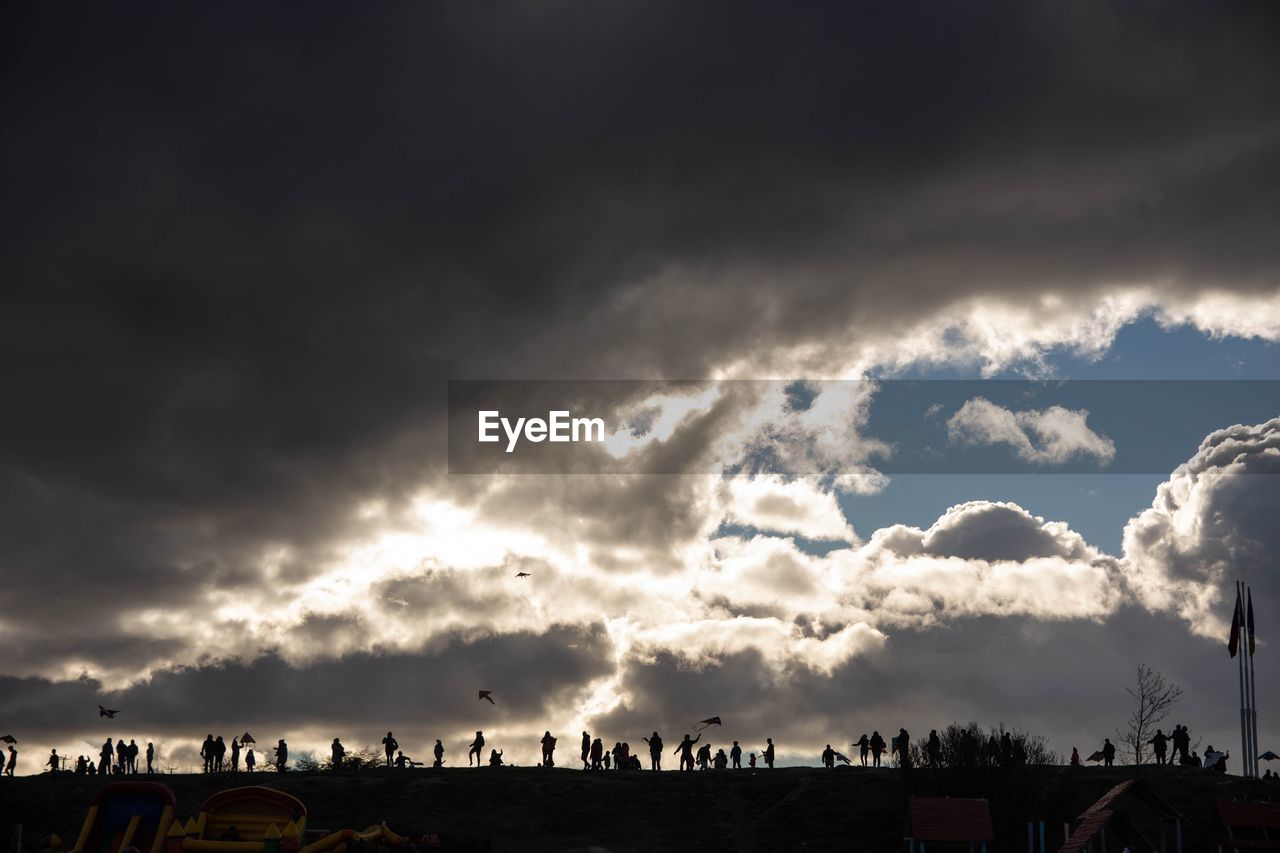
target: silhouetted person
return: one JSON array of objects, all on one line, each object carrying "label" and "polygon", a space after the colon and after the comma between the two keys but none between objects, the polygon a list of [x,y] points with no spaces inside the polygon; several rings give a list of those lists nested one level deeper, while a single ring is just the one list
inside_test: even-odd
[{"label": "silhouetted person", "polygon": [[694,765],[693,746],[702,738],[700,733],[696,739],[691,739],[687,732],[683,739],[674,752],[680,756],[680,771],[693,770]]},{"label": "silhouetted person", "polygon": [[284,739],[279,739],[277,746],[273,749],[276,753],[276,762],[277,772],[282,773],[286,771],[288,758],[288,746]]},{"label": "silhouetted person", "polygon": [[100,751],[100,760],[98,768],[99,775],[106,775],[110,773],[112,757],[114,753],[114,748],[111,739],[107,738],[103,746]]},{"label": "silhouetted person", "polygon": [[590,763],[589,768],[592,770],[600,770],[604,768],[603,760],[604,756],[604,750],[602,740],[597,737],[591,742],[589,750]]},{"label": "silhouetted person", "polygon": [[717,752],[713,760],[714,768],[719,770],[726,769],[728,765],[728,758],[723,749],[721,747]]},{"label": "silhouetted person", "polygon": [[887,744],[877,730],[873,730],[869,743],[873,762],[872,766],[877,768],[881,766],[881,757],[884,752]]},{"label": "silhouetted person", "polygon": [[858,746],[861,764],[863,767],[867,766],[868,756],[870,752],[870,741],[865,732],[852,746]]},{"label": "silhouetted person", "polygon": [[590,737],[586,731],[582,732],[581,749],[581,757],[585,770],[591,769],[591,765],[589,759],[592,742]]},{"label": "silhouetted person", "polygon": [[80,755],[77,759],[74,771],[75,775],[87,775],[90,767],[90,763],[84,755]]},{"label": "silhouetted person", "polygon": [[774,765],[775,755],[775,747],[771,738],[767,738],[767,745],[763,752],[763,758],[767,767],[772,769]]},{"label": "silhouetted person", "polygon": [[756,768],[757,762],[756,756],[754,752],[749,754],[749,768],[753,770]]},{"label": "silhouetted person", "polygon": [[992,733],[987,742],[986,765],[993,767],[998,765],[999,761],[999,742],[996,736]]},{"label": "silhouetted person", "polygon": [[1156,765],[1163,765],[1167,763],[1166,756],[1169,738],[1158,728],[1155,735],[1148,743],[1153,746]]},{"label": "silhouetted person", "polygon": [[1077,748],[1073,746],[1070,761],[1070,766],[1077,767],[1081,765],[1080,757]]},{"label": "silhouetted person", "polygon": [[87,771],[88,775],[93,776],[97,775],[97,769],[95,764],[91,761],[87,761]]},{"label": "silhouetted person", "polygon": [[611,762],[611,752],[605,751],[603,754],[603,769],[608,771],[611,767],[610,760]]},{"label": "silhouetted person", "polygon": [[699,769],[704,770],[708,769],[711,761],[711,745],[708,743],[699,748],[697,755],[697,762]]},{"label": "silhouetted person", "polygon": [[900,767],[905,770],[910,770],[912,766],[912,762],[910,752],[910,740],[908,732],[904,728],[900,728],[900,732],[893,740],[894,747],[897,751],[899,758]]},{"label": "silhouetted person", "polygon": [[936,729],[932,729],[930,733],[929,737],[926,743],[926,754],[930,767],[936,769],[941,766],[941,743]]},{"label": "silhouetted person", "polygon": [[738,741],[734,740],[729,754],[732,762],[733,769],[741,769],[741,762],[742,750]]},{"label": "silhouetted person", "polygon": [[557,739],[547,730],[541,740],[542,754],[542,763],[544,767],[554,767],[554,755]]},{"label": "silhouetted person", "polygon": [[1001,737],[1000,746],[1000,760],[1001,766],[1007,768],[1013,766],[1014,760],[1014,752],[1012,739],[1010,732],[1004,732]]},{"label": "silhouetted person", "polygon": [[[399,747],[398,743],[390,730],[382,740],[383,745],[386,758],[386,762],[388,767],[392,766],[394,754]],[[477,764],[479,763],[477,754]]]},{"label": "silhouetted person", "polygon": [[419,766],[421,762],[416,762],[404,755],[403,751],[398,751],[397,755],[394,762],[394,766],[398,769],[407,769],[413,766]]},{"label": "silhouetted person", "polygon": [[469,767],[472,763],[472,757],[474,757],[476,767],[482,766],[482,750],[485,743],[482,731],[477,730],[475,738],[469,748],[468,757]]},{"label": "silhouetted person", "polygon": [[835,764],[835,753],[830,744],[827,744],[821,755],[821,762],[824,767],[829,768],[834,768]]},{"label": "silhouetted person", "polygon": [[489,766],[503,766],[502,752],[498,750],[492,750],[489,760]]},{"label": "silhouetted person", "polygon": [[433,767],[439,768],[443,766],[443,758],[445,750],[440,739],[437,739],[434,748],[434,759]]},{"label": "silhouetted person", "polygon": [[221,735],[217,736],[213,745],[214,767],[214,772],[221,772],[224,767],[224,762],[226,750],[226,745]]},{"label": "silhouetted person", "polygon": [[256,761],[253,750],[254,749],[250,748],[246,752],[245,761],[247,773],[248,772],[252,773],[255,769]]},{"label": "silhouetted person", "polygon": [[203,743],[200,752],[203,762],[203,772],[208,773],[213,771],[215,749],[213,735],[209,733]]},{"label": "silhouetted person", "polygon": [[[4,770],[5,775],[13,778],[18,754],[15,747],[9,744],[8,749],[9,755]],[[83,756],[81,760],[83,763]]]},{"label": "silhouetted person", "polygon": [[1018,739],[1013,742],[1013,766],[1020,767],[1026,764],[1027,757],[1023,739]]},{"label": "silhouetted person", "polygon": [[135,775],[137,774],[137,760],[139,753],[139,749],[135,739],[131,738],[126,751],[126,757],[128,769],[128,773]]},{"label": "silhouetted person", "polygon": [[335,737],[332,742],[331,747],[331,769],[336,771],[341,769],[344,762],[346,751],[339,738]]},{"label": "silhouetted person", "polygon": [[231,771],[239,771],[241,744],[237,738],[233,737],[231,744]]},{"label": "silhouetted person", "polygon": [[117,742],[116,751],[116,765],[115,772],[122,775],[126,772],[128,760],[128,747],[121,737]]},{"label": "silhouetted person", "polygon": [[50,756],[45,765],[49,768],[50,772],[55,773],[60,769],[60,760],[56,752],[56,749],[52,749]]},{"label": "silhouetted person", "polygon": [[1109,767],[1113,766],[1114,759],[1116,750],[1114,745],[1110,742],[1109,738],[1104,738],[1104,744],[1101,750],[1104,761],[1104,766]]},{"label": "silhouetted person", "polygon": [[1180,756],[1180,764],[1186,764],[1190,747],[1190,740],[1189,733],[1185,726],[1177,724],[1172,734],[1171,739],[1175,756]]},{"label": "silhouetted person", "polygon": [[651,769],[657,771],[661,769],[661,762],[663,742],[657,731],[654,731],[651,737],[642,739],[647,742],[651,759]]},{"label": "silhouetted person", "polygon": [[622,742],[620,746],[620,751],[618,763],[616,765],[617,769],[621,770],[630,769],[631,761],[630,747],[628,742]]},{"label": "silhouetted person", "polygon": [[148,742],[148,743],[145,755],[146,765],[146,773],[149,775],[153,774],[153,763],[155,754],[155,750],[153,742]]}]

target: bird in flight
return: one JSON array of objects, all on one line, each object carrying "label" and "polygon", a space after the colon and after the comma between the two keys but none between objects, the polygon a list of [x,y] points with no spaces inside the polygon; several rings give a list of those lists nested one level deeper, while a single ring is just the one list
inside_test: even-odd
[{"label": "bird in flight", "polygon": [[478,693],[478,700],[487,700],[492,704],[496,704],[491,696],[491,691],[484,690],[480,690]]},{"label": "bird in flight", "polygon": [[531,577],[531,573],[521,571],[516,573],[515,578],[519,579],[522,578],[526,578]]},{"label": "bird in flight", "polygon": [[100,717],[115,718],[119,711],[105,708],[103,705],[99,704],[98,707]]}]

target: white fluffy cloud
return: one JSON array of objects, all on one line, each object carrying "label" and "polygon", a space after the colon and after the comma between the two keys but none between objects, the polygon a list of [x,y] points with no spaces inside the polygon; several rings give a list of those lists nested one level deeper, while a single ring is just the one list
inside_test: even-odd
[{"label": "white fluffy cloud", "polygon": [[727,497],[726,520],[731,523],[818,540],[855,541],[855,534],[842,513],[833,492],[820,490],[812,481],[800,479],[788,481],[779,475],[732,478],[726,483]]},{"label": "white fluffy cloud", "polygon": [[1167,481],[1158,487],[1152,506],[1127,523],[1124,534],[1125,559],[1134,583],[1148,608],[1176,610],[1199,634],[1225,637],[1235,579],[1243,580],[1264,591],[1263,599],[1269,602],[1280,601],[1280,584],[1273,567],[1275,554],[1280,553],[1280,528],[1274,520],[1280,498],[1280,417],[1255,426],[1236,425],[1208,435],[1193,458],[1176,468]]},{"label": "white fluffy cloud", "polygon": [[1055,405],[1042,410],[1010,411],[979,396],[965,402],[947,422],[950,441],[968,446],[1005,444],[1009,446],[1019,458],[1033,463],[1053,465],[1062,464],[1080,456],[1091,456],[1104,466],[1114,458],[1115,446],[1111,440],[1091,430],[1087,425],[1088,410],[1071,410]]}]

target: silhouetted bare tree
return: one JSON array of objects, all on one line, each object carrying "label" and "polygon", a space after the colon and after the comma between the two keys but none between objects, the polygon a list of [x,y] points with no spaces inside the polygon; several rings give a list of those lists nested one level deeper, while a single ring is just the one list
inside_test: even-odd
[{"label": "silhouetted bare tree", "polygon": [[1135,764],[1143,763],[1147,746],[1159,724],[1168,714],[1173,705],[1179,700],[1183,692],[1181,687],[1169,681],[1161,674],[1144,663],[1140,663],[1137,668],[1135,685],[1125,690],[1138,703],[1129,716],[1127,732],[1116,731],[1124,756]]}]

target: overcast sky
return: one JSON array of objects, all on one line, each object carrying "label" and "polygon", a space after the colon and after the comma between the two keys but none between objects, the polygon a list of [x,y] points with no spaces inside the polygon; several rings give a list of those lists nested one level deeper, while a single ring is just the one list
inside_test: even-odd
[{"label": "overcast sky", "polygon": [[[90,754],[106,736],[155,740],[167,765],[187,767],[205,733],[289,739],[294,751],[376,743],[389,727],[416,758],[440,737],[456,765],[476,728],[518,763],[533,763],[544,729],[572,748],[584,727],[610,744],[721,715],[726,737],[758,748],[771,735],[785,761],[816,763],[821,746],[903,726],[919,736],[956,718],[1032,729],[1062,753],[1091,750],[1124,723],[1132,671],[1145,661],[1187,688],[1175,716],[1208,744],[1239,752],[1235,668],[1223,649],[1234,578],[1252,582],[1258,611],[1261,749],[1280,748],[1275,681],[1280,420],[1272,384],[1232,405],[1130,406],[1123,423],[1049,390],[1023,403],[982,391],[992,379],[1280,379],[1280,41],[1280,17],[1273,3],[1082,3],[795,4],[620,2],[120,6],[6,5],[0,36],[0,270],[0,726],[19,738],[22,772],[35,772],[48,749]],[[803,405],[782,393],[717,394],[713,385],[617,401],[658,426],[634,438],[635,450],[693,472],[684,476],[450,474],[446,449],[447,381],[463,379],[806,379]],[[893,473],[903,449],[873,430],[888,383],[900,378],[980,379],[926,413],[940,446],[1008,461],[992,474]],[[1115,472],[1146,441],[1164,449],[1157,469]],[[97,703],[122,710],[113,723],[97,718]]]}]

